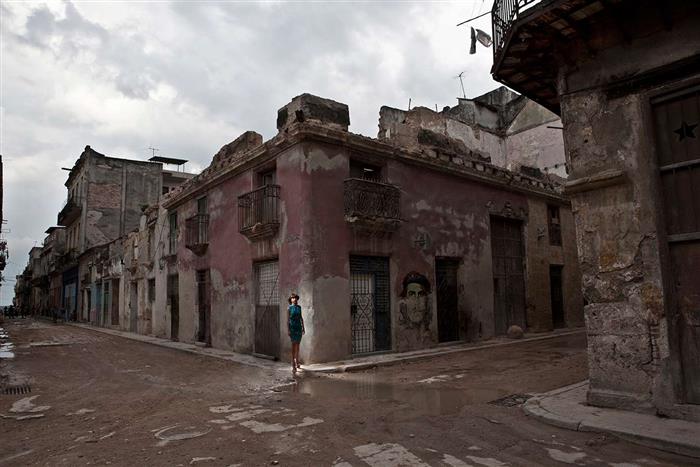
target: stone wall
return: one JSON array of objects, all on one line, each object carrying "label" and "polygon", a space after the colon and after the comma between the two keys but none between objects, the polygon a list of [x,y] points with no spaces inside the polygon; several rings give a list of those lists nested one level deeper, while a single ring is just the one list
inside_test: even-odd
[{"label": "stone wall", "polygon": [[575,66],[562,67],[559,90],[571,178],[568,184],[576,220],[585,301],[590,380],[589,402],[596,405],[655,411],[668,415],[700,419],[700,408],[680,405],[682,397],[678,389],[682,374],[679,366],[677,313],[670,303],[670,285],[675,281],[672,270],[664,268],[665,228],[662,223],[661,201],[650,100],[653,95],[682,88],[684,82],[696,82],[700,77],[697,67],[687,67],[688,60],[697,60],[700,42],[698,17],[679,14],[678,4],[669,5],[667,13],[673,18],[673,28],[666,28],[654,14],[655,10],[640,10],[626,27],[645,31],[644,35],[622,38],[610,31],[596,31],[599,50],[592,60],[582,45],[571,49],[578,62]]}]

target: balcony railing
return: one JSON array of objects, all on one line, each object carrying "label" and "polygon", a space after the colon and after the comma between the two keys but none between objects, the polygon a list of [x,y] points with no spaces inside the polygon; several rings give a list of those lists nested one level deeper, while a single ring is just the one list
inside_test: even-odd
[{"label": "balcony railing", "polygon": [[534,4],[542,0],[495,0],[492,9],[492,16],[493,38],[494,46],[493,48],[495,60],[504,44],[507,35],[512,25],[519,17],[522,12]]},{"label": "balcony railing", "polygon": [[344,180],[344,212],[346,221],[355,227],[359,227],[362,232],[388,234],[398,229],[401,223],[400,192],[399,188],[391,184],[365,179],[352,178]]},{"label": "balcony railing", "polygon": [[82,197],[78,196],[70,196],[64,203],[63,207],[58,215],[58,225],[68,225],[80,215],[82,208]]},{"label": "balcony railing", "polygon": [[238,197],[238,213],[239,231],[251,240],[261,238],[272,236],[276,233],[279,227],[279,209],[280,185],[267,185]]},{"label": "balcony railing", "polygon": [[191,217],[186,220],[186,247],[197,254],[203,254],[208,245],[208,236],[209,214],[198,214],[192,217]]}]

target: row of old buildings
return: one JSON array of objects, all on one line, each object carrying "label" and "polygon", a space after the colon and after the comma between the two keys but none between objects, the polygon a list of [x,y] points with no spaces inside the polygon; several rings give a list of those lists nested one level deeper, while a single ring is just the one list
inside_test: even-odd
[{"label": "row of old buildings", "polygon": [[280,357],[287,353],[286,308],[289,293],[298,292],[307,327],[301,353],[306,362],[330,361],[373,352],[421,349],[444,342],[481,340],[506,333],[512,324],[533,332],[583,324],[583,305],[571,204],[562,191],[566,170],[560,120],[555,114],[504,87],[474,99],[460,99],[457,106],[437,112],[422,107],[406,110],[381,107],[378,139],[349,133],[350,114],[347,105],[307,94],[299,95],[277,112],[277,135],[267,141],[251,130],[219,149],[208,167],[196,175],[164,170],[161,162],[184,162],[163,158],[145,162],[106,157],[87,146],[65,181],[69,197],[42,246],[31,249],[29,266],[21,278],[31,291],[22,305],[48,314],[57,310],[68,319],[241,352]]}]

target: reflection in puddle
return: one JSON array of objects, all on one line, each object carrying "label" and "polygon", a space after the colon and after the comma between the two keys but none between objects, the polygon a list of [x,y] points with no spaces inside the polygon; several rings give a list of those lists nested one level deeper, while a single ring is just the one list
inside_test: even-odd
[{"label": "reflection in puddle", "polygon": [[13,343],[9,341],[9,336],[3,328],[0,328],[0,359],[7,359],[14,358],[15,355],[13,351],[14,347]]},{"label": "reflection in puddle", "polygon": [[390,384],[378,381],[374,373],[352,375],[348,380],[331,377],[310,377],[298,379],[296,386],[291,390],[315,397],[336,399],[341,398],[368,400],[391,400],[408,404],[420,412],[432,415],[439,415],[457,413],[465,405],[485,403],[503,395],[500,391],[488,388],[478,388],[462,389],[446,387],[437,387],[422,385]]}]

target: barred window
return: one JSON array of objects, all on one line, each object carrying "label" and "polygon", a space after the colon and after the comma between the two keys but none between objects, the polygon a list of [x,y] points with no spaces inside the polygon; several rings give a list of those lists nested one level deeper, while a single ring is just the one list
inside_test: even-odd
[{"label": "barred window", "polygon": [[560,216],[560,210],[558,206],[548,205],[548,221],[549,243],[552,245],[562,245],[561,227]]}]

